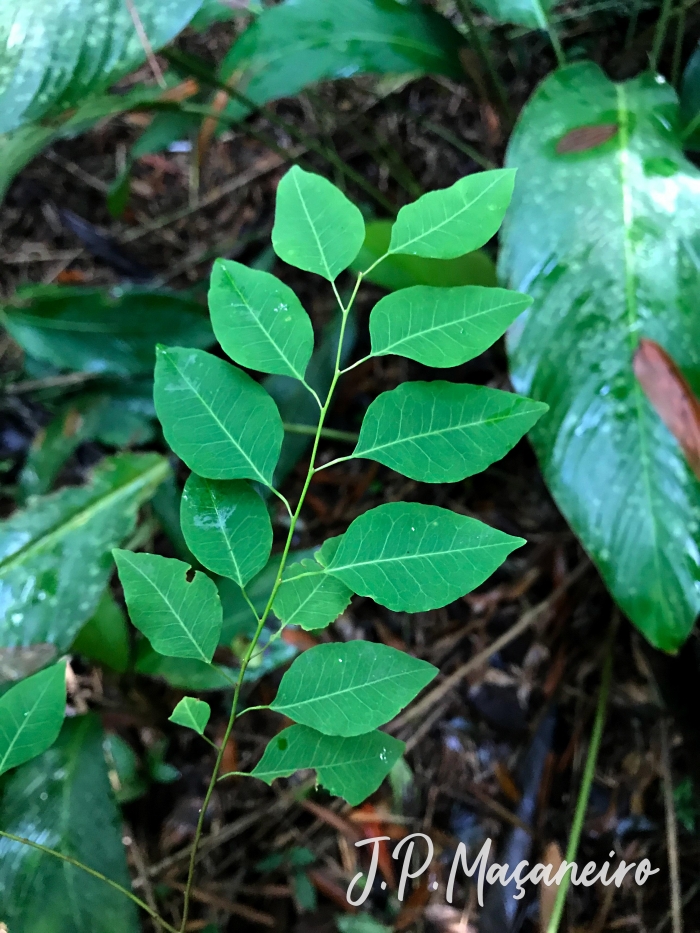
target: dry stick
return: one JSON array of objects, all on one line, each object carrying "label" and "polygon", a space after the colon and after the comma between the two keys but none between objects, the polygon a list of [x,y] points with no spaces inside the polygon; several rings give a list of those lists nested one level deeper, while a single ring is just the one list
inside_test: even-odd
[{"label": "dry stick", "polygon": [[522,618],[488,647],[466,662],[402,715],[389,724],[388,729],[393,733],[428,711],[469,674],[483,665],[498,651],[523,633],[544,614],[549,611],[564,594],[583,574],[591,565],[584,559],[552,592],[545,600],[523,614]]},{"label": "dry stick", "polygon": [[67,374],[9,384],[4,387],[2,391],[9,395],[20,395],[51,388],[66,388],[83,384],[97,378],[102,374],[89,372],[77,372]]},{"label": "dry stick", "polygon": [[133,0],[125,0],[125,2],[139,39],[147,58],[152,71],[157,82],[161,88],[166,89],[167,87],[163,74],[145,30],[138,12],[134,4]]},{"label": "dry stick", "polygon": [[667,720],[662,718],[660,725],[661,735],[661,765],[665,814],[667,847],[671,894],[671,909],[673,933],[683,933],[682,904],[676,817],[673,790],[673,784],[670,759],[670,747]]},{"label": "dry stick", "polygon": [[[275,919],[269,914],[257,910],[246,905],[235,903],[215,894],[193,887],[190,892],[192,899],[226,912],[231,915],[239,916],[254,924],[270,927],[275,926]],[[185,891],[185,885],[178,882],[168,882],[169,886],[181,893]]]}]

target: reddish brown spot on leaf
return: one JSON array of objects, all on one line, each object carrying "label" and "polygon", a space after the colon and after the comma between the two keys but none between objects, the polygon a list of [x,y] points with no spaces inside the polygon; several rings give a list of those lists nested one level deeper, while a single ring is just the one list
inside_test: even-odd
[{"label": "reddish brown spot on leaf", "polygon": [[614,123],[581,126],[569,131],[557,142],[556,149],[557,154],[570,154],[584,152],[601,145],[614,137],[618,131],[618,124]]},{"label": "reddish brown spot on leaf", "polygon": [[642,338],[634,358],[634,372],[650,402],[666,426],[679,443],[693,472],[700,478],[700,403],[674,361],[660,345],[651,340]]}]

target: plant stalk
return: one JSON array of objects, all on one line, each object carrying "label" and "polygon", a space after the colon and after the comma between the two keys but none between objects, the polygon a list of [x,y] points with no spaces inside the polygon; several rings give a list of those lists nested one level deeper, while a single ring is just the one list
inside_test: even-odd
[{"label": "plant stalk", "polygon": [[650,68],[653,73],[657,73],[659,60],[665,39],[672,8],[673,0],[663,0],[660,16],[656,28],[652,50],[650,56]]}]

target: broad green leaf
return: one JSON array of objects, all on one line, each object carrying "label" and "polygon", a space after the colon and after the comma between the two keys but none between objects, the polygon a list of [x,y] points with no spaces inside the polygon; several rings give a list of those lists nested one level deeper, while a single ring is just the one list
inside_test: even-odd
[{"label": "broad green leaf", "polygon": [[315,559],[322,567],[327,568],[334,556],[342,540],[342,535],[338,535],[327,539],[317,551],[314,555]]},{"label": "broad green leaf", "polygon": [[309,726],[327,735],[355,736],[368,732],[394,718],[439,672],[433,665],[386,645],[357,640],[344,643],[321,644],[302,653],[284,675],[276,697],[270,708],[301,724]]},{"label": "broad green leaf", "polygon": [[25,290],[4,307],[6,328],[29,355],[59,368],[128,377],[152,372],[156,357],[155,350],[157,342],[180,343],[197,347],[210,346],[214,341],[210,325],[203,310],[198,304],[173,295],[140,289],[113,294],[102,290],[55,286]]},{"label": "broad green leaf", "polygon": [[167,441],[174,451],[194,472],[211,479],[254,479],[266,485],[270,484],[283,439],[283,429],[278,410],[267,392],[247,374],[228,363],[200,350],[158,347],[155,375],[155,405]]},{"label": "broad green leaf", "polygon": [[[488,287],[496,285],[496,269],[490,257],[483,251],[478,250],[451,260],[431,259],[420,256],[400,255],[388,255],[369,272],[365,279],[391,291],[419,285],[445,287],[472,285]],[[351,267],[354,272],[364,272],[388,252],[391,238],[392,222],[388,220],[377,220],[366,223],[365,239],[362,247]]]},{"label": "broad green leaf", "polygon": [[443,259],[454,259],[482,246],[494,236],[501,224],[513,192],[515,173],[512,169],[499,169],[467,175],[448,188],[427,193],[416,201],[401,208],[392,229],[390,253],[399,253]]},{"label": "broad green leaf", "polygon": [[166,656],[195,659],[210,662],[218,644],[222,623],[222,609],[214,582],[204,573],[196,571],[192,580],[188,581],[187,577],[190,567],[182,561],[153,554],[135,553],[125,550],[115,549],[114,554],[120,579],[132,622],[149,640],[156,651]]},{"label": "broad green leaf", "polygon": [[405,475],[422,482],[444,483],[455,482],[481,471],[504,456],[547,410],[547,406],[508,392],[481,386],[436,381],[403,383],[395,389],[381,394],[370,404],[363,421],[358,443],[352,456],[375,460]]},{"label": "broad green leaf", "polygon": [[193,730],[202,736],[211,715],[211,709],[208,703],[188,696],[186,696],[179,701],[169,719],[174,723]]},{"label": "broad green leaf", "polygon": [[377,731],[354,737],[327,736],[303,725],[294,725],[285,729],[270,741],[261,760],[250,774],[270,785],[275,778],[291,776],[296,770],[311,768],[316,771],[318,782],[332,794],[343,797],[351,806],[357,806],[376,790],[403,752],[405,744],[384,733]]},{"label": "broad green leaf", "polygon": [[138,648],[134,668],[136,673],[164,680],[173,687],[183,690],[202,691],[230,689],[235,684],[238,672],[233,669],[191,658],[178,658],[166,657],[153,650],[144,638]]},{"label": "broad green leaf", "polygon": [[558,0],[475,0],[476,4],[497,22],[517,24],[533,29],[547,30],[549,13]]},{"label": "broad green leaf", "polygon": [[265,372],[291,376],[302,381],[313,350],[314,336],[310,319],[293,290],[268,272],[252,269],[231,260],[217,259],[213,267],[209,292],[209,303],[212,325],[218,341],[230,358],[241,366]]},{"label": "broad green leaf", "polygon": [[181,525],[188,546],[197,559],[208,569],[222,576],[229,577],[242,586],[264,568],[269,558],[273,537],[271,521],[266,505],[258,494],[244,480],[220,481],[204,479],[192,473],[187,481],[182,495],[181,512]]},{"label": "broad green leaf", "polygon": [[[57,742],[41,756],[5,778],[0,803],[0,828],[52,848],[81,862],[128,889],[130,884],[122,841],[122,821],[111,790],[103,747],[104,735],[96,716],[90,714],[66,720]],[[2,894],[2,918],[13,933],[136,933],[140,928],[136,910],[132,902],[100,880],[69,864],[22,844],[0,837],[0,890]]]},{"label": "broad green leaf", "polygon": [[96,609],[113,568],[111,551],[132,532],[139,506],[149,499],[168,473],[167,460],[154,454],[124,454],[103,460],[86,486],[65,488],[52,495],[32,500],[28,506],[0,524],[0,605],[4,608],[0,617],[0,647],[9,648],[48,643],[63,651],[69,647],[77,634]]},{"label": "broad green leaf", "polygon": [[66,701],[65,664],[60,662],[16,684],[0,698],[0,774],[26,762],[45,751],[58,737],[64,717]]},{"label": "broad green leaf", "polygon": [[104,386],[109,395],[99,410],[98,422],[94,434],[99,442],[108,446],[120,448],[138,446],[147,443],[153,439],[155,432],[156,411],[153,402],[153,380],[152,373],[148,377],[129,380],[128,384],[115,384],[111,381]]},{"label": "broad green leaf", "polygon": [[316,273],[331,281],[350,265],[357,255],[364,241],[365,227],[361,212],[338,188],[322,176],[307,172],[294,165],[283,177],[277,188],[275,220],[272,232],[272,243],[276,254],[287,263],[303,270]]},{"label": "broad green leaf", "polygon": [[366,596],[395,611],[418,612],[444,606],[475,588],[490,576],[513,550],[525,543],[523,539],[510,536],[473,519],[436,506],[398,502],[384,504],[365,513],[351,523],[327,567],[328,572],[334,574],[356,593]]},{"label": "broad green leaf", "polygon": [[[256,104],[294,95],[310,84],[326,79],[343,78],[360,73],[405,73],[442,74],[460,80],[463,76],[458,54],[465,40],[445,18],[416,2],[400,3],[395,0],[345,0],[341,3],[330,3],[326,0],[289,0],[266,9],[236,42],[223,63],[220,76],[227,81],[236,76],[241,90]],[[243,116],[248,109],[234,102],[229,107],[229,113]]]},{"label": "broad green leaf", "polygon": [[[27,122],[37,122],[48,115],[74,107],[86,98],[106,90],[120,78],[139,67],[147,58],[143,42],[135,26],[127,4],[119,0],[60,0],[50,3],[45,0],[4,0],[0,15],[0,133],[8,132]],[[145,34],[152,48],[161,48],[183,29],[201,6],[202,0],[139,0],[136,8]]]},{"label": "broad green leaf", "polygon": [[408,287],[382,298],[372,309],[369,324],[373,355],[394,354],[404,356],[431,367],[445,368],[460,365],[484,352],[502,335],[519,314],[531,304],[531,298],[519,293],[497,288],[474,286],[444,288],[425,286]]},{"label": "broad green leaf", "polygon": [[696,391],[700,388],[700,318],[697,313],[700,273],[696,260],[700,231],[700,172],[684,158],[672,128],[677,125],[677,103],[673,88],[648,74],[625,84],[614,84],[592,63],[579,63],[555,73],[536,92],[523,113],[509,149],[508,164],[518,167],[518,186],[504,230],[500,274],[513,288],[526,284],[535,303],[513,327],[508,341],[512,375],[516,389],[550,405],[550,411],[531,434],[549,487],[559,507],[595,563],[618,605],[654,646],[675,652],[688,636],[700,609],[700,537],[696,517],[700,510],[700,485],[689,469],[680,448],[646,398],[633,373],[632,360],[640,336],[657,341],[677,363]]},{"label": "broad green leaf", "polygon": [[286,624],[298,625],[307,630],[324,628],[335,620],[349,605],[353,593],[339,580],[331,576],[314,560],[306,560],[289,565],[284,574],[283,581],[276,595],[272,609],[279,619]]},{"label": "broad green leaf", "polygon": [[125,614],[108,589],[103,594],[94,614],[80,631],[71,648],[72,652],[77,653],[121,673],[127,670],[129,664],[130,648],[129,633]]}]

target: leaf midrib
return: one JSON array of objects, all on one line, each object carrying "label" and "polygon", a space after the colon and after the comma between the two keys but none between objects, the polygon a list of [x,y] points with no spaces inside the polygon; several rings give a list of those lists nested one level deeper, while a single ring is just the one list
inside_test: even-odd
[{"label": "leaf midrib", "polygon": [[405,555],[394,557],[383,558],[343,565],[337,567],[329,566],[327,569],[329,573],[335,573],[339,571],[367,566],[374,566],[387,563],[403,563],[413,560],[427,559],[446,555],[465,554],[476,550],[481,551],[492,548],[501,547],[503,543],[495,543],[491,544],[478,545],[467,547]]},{"label": "leaf midrib", "polygon": [[320,256],[325,267],[328,280],[332,282],[334,278],[331,273],[330,267],[315,226],[307,208],[306,203],[298,183],[298,173],[293,173],[293,180],[305,215],[310,227],[318,249]]},{"label": "leaf midrib", "polygon": [[48,678],[45,686],[28,713],[23,718],[14,736],[11,740],[7,750],[0,761],[0,774],[4,771],[5,765],[15,747],[20,736],[31,721],[32,717],[51,685],[50,681]]},{"label": "leaf midrib", "polygon": [[325,694],[320,694],[306,700],[286,704],[279,706],[274,703],[270,706],[277,711],[292,709],[296,709],[328,700],[332,698],[351,693],[355,693],[369,687],[374,687],[385,682],[394,681],[407,676],[412,676],[419,672],[407,670],[379,678],[371,681],[367,681]]}]

